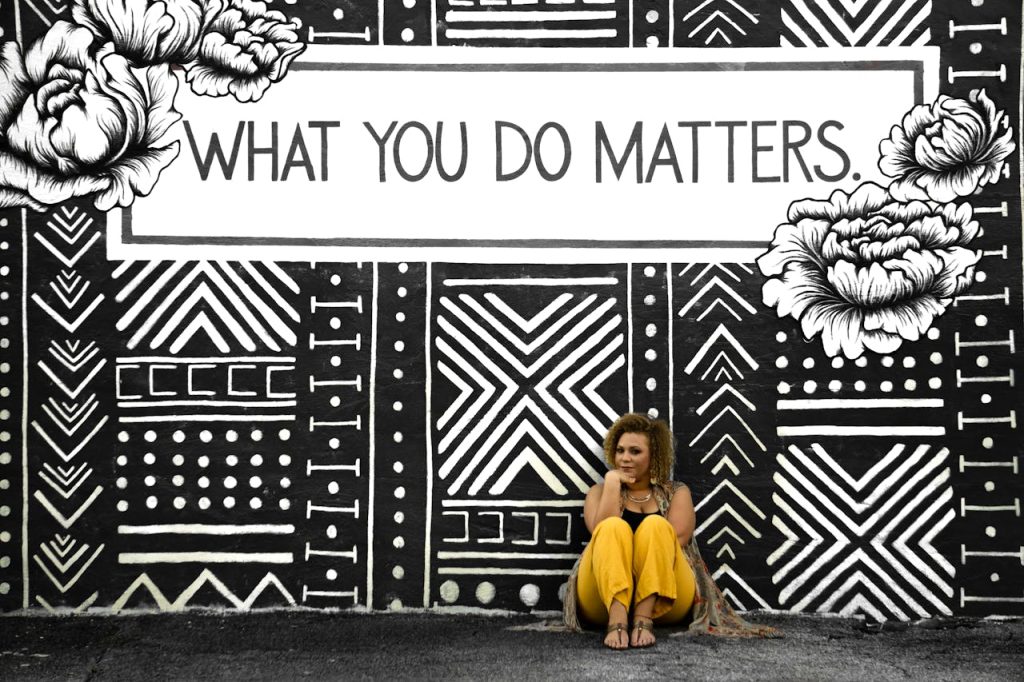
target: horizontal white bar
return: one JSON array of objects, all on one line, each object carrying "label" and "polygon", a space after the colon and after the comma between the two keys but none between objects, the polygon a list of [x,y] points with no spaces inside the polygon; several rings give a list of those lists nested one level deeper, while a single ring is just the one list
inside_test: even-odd
[{"label": "horizontal white bar", "polygon": [[568,39],[613,38],[617,36],[617,29],[446,29],[445,34],[446,38],[457,39],[492,38],[500,39],[504,38],[513,39]]},{"label": "horizontal white bar", "polygon": [[442,500],[442,507],[513,507],[517,508],[522,507],[582,507],[584,504],[584,500],[555,500],[551,501],[531,500]]},{"label": "horizontal white bar", "polygon": [[[783,49],[778,47],[747,48],[724,50],[720,48],[688,48],[684,50],[610,50],[606,48],[579,48],[568,51],[561,47],[532,47],[526,50],[518,47],[496,47],[483,50],[470,50],[457,46],[379,45],[368,51],[364,46],[312,44],[292,63],[300,67],[303,63],[368,64],[424,64],[565,63],[679,63],[702,62],[731,63],[778,62],[783,55],[786,62],[811,63],[825,61],[847,62],[856,61],[925,61],[925,68],[937,74],[939,67],[939,51],[937,47],[886,46],[882,47],[827,47],[808,50],[804,48]],[[193,249],[192,260],[197,257]]]},{"label": "horizontal white bar", "polygon": [[256,421],[264,422],[273,421],[292,421],[296,419],[295,415],[260,415],[244,414],[224,415],[196,414],[188,414],[186,415],[161,415],[130,417],[119,417],[118,421],[124,423],[171,422],[185,422],[189,421],[204,422],[233,422]]},{"label": "horizontal white bar", "polygon": [[940,436],[945,435],[946,431],[945,427],[907,426],[847,426],[825,425],[804,425],[802,426],[787,426],[777,427],[777,435],[782,437],[799,436]]},{"label": "horizontal white bar", "polygon": [[616,285],[620,282],[616,277],[593,277],[591,278],[520,278],[498,279],[446,279],[441,283],[445,286],[574,286],[597,285]]},{"label": "horizontal white bar", "polygon": [[454,10],[445,13],[445,18],[449,23],[460,22],[497,22],[501,21],[518,22],[582,21],[615,19],[617,13],[613,10],[571,10],[549,11],[509,10],[485,11],[466,11]]},{"label": "horizontal white bar", "polygon": [[438,567],[438,574],[443,575],[567,575],[571,574],[571,570],[543,569],[525,569],[503,568],[468,568],[446,567]]},{"label": "horizontal white bar", "polygon": [[777,401],[777,407],[781,410],[814,410],[837,409],[864,409],[887,408],[930,408],[943,407],[945,401],[940,398],[923,398],[919,399],[907,398],[868,398],[864,399],[786,399]]},{"label": "horizontal white bar", "polygon": [[182,534],[209,535],[281,534],[294,534],[295,526],[290,524],[182,524],[120,525],[117,529],[118,534],[125,535]]},{"label": "horizontal white bar", "polygon": [[538,553],[516,552],[492,552],[470,551],[438,551],[437,558],[441,560],[450,559],[523,559],[523,560],[532,559],[573,560],[579,558],[579,553]]},{"label": "horizontal white bar", "polygon": [[132,356],[116,358],[116,363],[121,364],[143,362],[157,362],[173,364],[204,363],[227,364],[234,364],[246,362],[294,363],[296,359],[294,356],[234,356],[227,358],[220,356],[203,357],[169,356]]},{"label": "horizontal white bar", "polygon": [[293,563],[293,554],[289,552],[272,552],[268,553],[252,552],[223,552],[194,551],[190,552],[131,552],[118,554],[118,564],[195,563],[258,563],[289,564]]},{"label": "horizontal white bar", "polygon": [[252,401],[188,400],[169,400],[165,401],[118,401],[118,407],[125,408],[176,407],[241,407],[258,408],[281,407],[293,407],[297,405],[297,400],[269,401]]}]

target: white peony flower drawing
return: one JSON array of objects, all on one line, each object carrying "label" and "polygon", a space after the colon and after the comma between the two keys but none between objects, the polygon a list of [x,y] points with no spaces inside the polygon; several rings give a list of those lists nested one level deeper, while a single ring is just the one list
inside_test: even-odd
[{"label": "white peony flower drawing", "polygon": [[166,64],[185,64],[196,58],[202,37],[223,6],[222,0],[74,0],[72,15],[76,23],[88,29],[103,42],[112,42],[117,53],[123,55],[135,66]]},{"label": "white peony flower drawing", "polygon": [[183,66],[195,92],[215,96],[231,94],[241,101],[255,101],[285,75],[292,60],[306,48],[297,39],[298,22],[253,0],[73,0],[72,22],[58,21],[25,51],[14,41],[0,43],[0,207],[27,207],[37,210],[80,196],[94,195],[94,204],[102,210],[131,205],[137,196],[150,194],[161,173],[178,155],[179,143],[168,138],[169,128],[182,117],[173,108],[178,82],[171,72],[171,65]]},{"label": "white peony flower drawing", "polygon": [[306,47],[298,41],[298,22],[291,20],[280,12],[268,9],[266,3],[253,0],[229,0],[227,7],[215,19],[202,40],[197,59],[188,68],[186,76],[194,92],[201,95],[218,96],[232,95],[241,102],[257,101],[262,98],[267,89],[286,75],[289,65]]},{"label": "white peony flower drawing", "polygon": [[884,174],[897,180],[888,188],[895,200],[906,201],[916,199],[946,202],[973,194],[985,185],[998,181],[1005,160],[1014,149],[1011,130],[1003,124],[1008,120],[987,96],[984,90],[972,90],[967,100],[941,95],[932,105],[918,105],[905,115],[901,124],[892,128],[889,138],[881,141],[879,167]]},{"label": "white peony flower drawing", "polygon": [[787,222],[777,228],[770,250],[756,260],[761,271],[768,279],[762,288],[763,303],[776,309],[779,317],[790,316],[799,321],[805,338],[821,337],[825,352],[832,357],[842,354],[853,360],[868,351],[891,354],[905,341],[916,341],[946,309],[953,298],[972,284],[980,253],[968,247],[981,231],[969,205],[928,201],[896,202],[884,188],[866,182],[849,195],[837,189],[828,201],[804,200],[791,203]]},{"label": "white peony flower drawing", "polygon": [[101,210],[130,205],[136,196],[150,193],[162,170],[178,155],[178,144],[164,140],[169,127],[180,118],[172,106],[177,84],[166,65],[132,69],[124,56],[114,53],[112,43],[97,45],[90,30],[60,21],[27,51],[22,66],[18,52],[9,49],[4,52],[5,70],[17,83],[17,96],[1,100],[0,121],[6,125],[0,145],[0,180],[6,205],[40,206],[95,192],[95,206]]}]

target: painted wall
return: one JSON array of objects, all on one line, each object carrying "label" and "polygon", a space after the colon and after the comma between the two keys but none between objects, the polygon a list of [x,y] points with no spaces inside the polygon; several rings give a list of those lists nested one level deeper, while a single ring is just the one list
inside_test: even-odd
[{"label": "painted wall", "polygon": [[[751,0],[506,4],[388,0],[384,3],[272,4],[300,27],[291,34],[314,48],[360,44],[369,56],[382,45],[585,46],[636,62],[676,46],[679,60],[694,60],[690,48],[722,48],[701,60],[737,60],[732,47],[796,48],[938,46],[937,62],[917,72],[940,93],[974,103],[989,164],[963,181],[974,186],[944,199],[941,180],[890,174],[882,203],[854,172],[818,185],[814,196],[781,182],[768,193],[779,204],[747,240],[731,238],[729,213],[752,210],[750,195],[695,194],[724,225],[654,249],[635,244],[663,227],[642,221],[621,225],[622,259],[579,242],[568,256],[545,243],[518,262],[492,263],[448,243],[439,257],[395,236],[375,259],[350,244],[313,237],[299,258],[287,243],[224,240],[205,246],[196,235],[233,229],[260,216],[205,224],[189,195],[175,194],[175,171],[195,162],[185,146],[158,184],[133,175],[124,200],[88,170],[46,186],[56,171],[15,171],[14,114],[4,113],[4,209],[0,214],[0,442],[0,609],[92,612],[260,607],[558,609],[562,582],[587,537],[580,516],[583,492],[601,474],[600,438],[617,413],[632,409],[668,419],[678,439],[677,477],[693,487],[702,551],[719,584],[738,607],[857,613],[886,618],[1024,613],[1020,399],[1022,310],[1019,142],[1021,11],[1018,3],[902,0],[755,2]],[[846,306],[830,308],[827,286],[843,289],[841,269],[799,269],[817,256],[799,218],[830,216],[824,205],[786,205],[807,198],[825,201],[840,189],[866,220],[889,202],[938,201],[945,236],[921,248],[945,264],[934,279],[888,301],[897,279],[876,292],[848,283]],[[310,69],[300,58],[286,78],[275,72],[253,86],[210,67],[205,87],[231,92],[216,100],[178,92],[241,121]],[[28,46],[57,20],[88,22],[67,3],[1,0],[3,38]],[[133,256],[115,255],[133,193],[131,229],[145,229],[144,215],[180,223],[188,238],[152,240]],[[494,205],[472,215],[478,248],[505,209]],[[458,219],[454,203],[408,229],[413,236]],[[894,131],[889,143],[849,153],[898,160],[900,139]],[[7,46],[4,93],[20,92]],[[848,123],[885,104],[868,99],[848,113]],[[317,169],[314,155],[290,157],[298,174]],[[394,226],[384,222],[352,227],[366,236]],[[972,91],[981,88],[996,109],[987,113]],[[887,124],[910,130],[903,108]],[[565,16],[554,23],[515,10]],[[864,182],[887,174],[864,166]],[[970,204],[971,215],[940,207]],[[169,97],[149,89],[150,105]]]}]

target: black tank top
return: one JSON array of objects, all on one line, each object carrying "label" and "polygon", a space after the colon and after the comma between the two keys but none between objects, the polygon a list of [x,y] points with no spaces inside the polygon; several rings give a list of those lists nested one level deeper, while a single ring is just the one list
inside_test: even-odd
[{"label": "black tank top", "polygon": [[646,513],[642,512],[638,512],[628,509],[623,509],[621,518],[626,521],[634,533],[635,533],[641,523],[646,517],[656,515],[657,512]]}]

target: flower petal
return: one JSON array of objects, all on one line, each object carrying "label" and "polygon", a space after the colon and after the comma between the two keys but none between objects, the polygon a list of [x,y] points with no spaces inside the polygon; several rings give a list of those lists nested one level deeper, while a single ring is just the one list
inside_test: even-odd
[{"label": "flower petal", "polygon": [[900,179],[889,186],[889,191],[893,198],[902,202],[918,200],[927,200],[930,198],[928,192],[918,185],[918,180],[924,175],[924,171],[916,171],[905,175]]},{"label": "flower petal", "polygon": [[0,151],[0,186],[5,192],[6,200],[11,201],[20,196],[25,197],[24,203],[18,205],[31,207],[37,209],[41,205],[53,205],[103,189],[109,185],[109,181],[99,178],[84,176],[68,178],[45,172],[7,152]]},{"label": "flower petal", "polygon": [[177,157],[179,150],[178,141],[166,147],[147,150],[143,153],[128,158],[106,170],[105,173],[110,180],[109,188],[96,196],[95,203],[96,208],[103,211],[111,210],[115,205],[125,207],[132,205],[136,195],[145,196],[150,193],[158,180],[161,171]]},{"label": "flower petal", "polygon": [[982,90],[973,90],[967,100],[941,95],[930,107],[916,106],[905,116],[901,126],[890,131],[889,139],[881,141],[879,168],[887,175],[896,179],[890,188],[893,197],[900,201],[929,198],[936,201],[947,202],[973,194],[986,184],[997,181],[1003,162],[1012,150],[1012,132],[1008,129],[997,140],[997,131],[1004,116]]},{"label": "flower petal", "polygon": [[36,41],[27,51],[25,57],[25,68],[29,79],[37,85],[44,83],[47,79],[50,64],[61,64],[84,70],[89,62],[88,50],[94,41],[94,36],[88,29],[75,26],[65,21],[58,21],[53,24],[44,36]]},{"label": "flower petal", "polygon": [[163,146],[162,140],[172,125],[181,119],[181,114],[174,109],[174,99],[176,95],[178,86],[178,80],[170,71],[168,65],[150,67],[145,69],[141,82],[146,91],[146,99],[148,103],[146,112],[147,126],[145,133],[145,144],[150,147]]},{"label": "flower petal", "polygon": [[797,224],[781,224],[776,230],[770,250],[756,259],[756,263],[765,276],[781,275],[787,263],[794,261],[810,261],[818,264],[819,269],[823,270],[825,265],[820,256],[822,245],[829,231],[829,223],[823,220],[803,219]]},{"label": "flower petal", "polygon": [[8,41],[0,45],[0,131],[5,130],[15,118],[19,110],[29,95],[29,85],[20,48],[16,41]]}]

